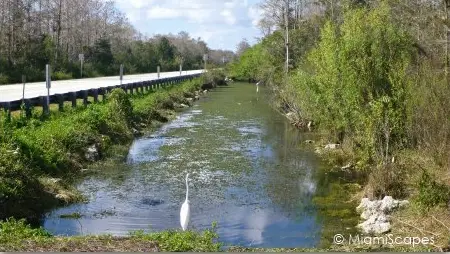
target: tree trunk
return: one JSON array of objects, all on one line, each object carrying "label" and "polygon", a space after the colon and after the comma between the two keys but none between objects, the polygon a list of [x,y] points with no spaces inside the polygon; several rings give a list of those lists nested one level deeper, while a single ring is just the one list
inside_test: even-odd
[{"label": "tree trunk", "polygon": [[449,23],[450,19],[450,0],[445,0],[445,4],[446,20],[446,28],[445,26],[446,32],[446,40],[445,57],[445,72],[447,84],[449,84],[449,80],[448,76],[449,72],[449,61],[450,35]]},{"label": "tree trunk", "polygon": [[55,54],[55,63],[59,63],[58,62],[60,47],[61,30],[62,30],[61,24],[62,8],[62,0],[59,0],[58,4],[58,8],[57,25],[57,38]]}]

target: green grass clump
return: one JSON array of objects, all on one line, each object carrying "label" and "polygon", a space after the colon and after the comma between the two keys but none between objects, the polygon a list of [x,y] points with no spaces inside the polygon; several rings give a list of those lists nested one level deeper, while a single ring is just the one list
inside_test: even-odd
[{"label": "green grass clump", "polygon": [[0,251],[16,251],[20,250],[23,245],[24,240],[33,241],[43,241],[47,240],[52,236],[42,228],[35,229],[25,223],[25,220],[17,220],[12,218],[5,221],[0,222]]},{"label": "green grass clump", "polygon": [[158,242],[159,247],[161,251],[172,252],[181,252],[185,251],[198,252],[216,252],[220,250],[222,244],[214,241],[219,237],[215,231],[213,226],[213,229],[209,229],[204,231],[200,233],[192,231],[178,231],[172,230],[155,233],[146,234],[141,231],[136,232],[132,233],[131,237],[139,239],[146,241],[154,241]]},{"label": "green grass clump", "polygon": [[82,218],[82,215],[80,213],[76,212],[75,212],[71,214],[63,214],[59,216],[60,218],[65,219],[78,219]]}]

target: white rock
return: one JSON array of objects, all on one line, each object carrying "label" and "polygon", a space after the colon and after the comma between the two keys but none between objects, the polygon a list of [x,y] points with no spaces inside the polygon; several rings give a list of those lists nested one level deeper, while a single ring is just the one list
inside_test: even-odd
[{"label": "white rock", "polygon": [[409,205],[411,203],[407,200],[403,200],[399,202],[399,207],[401,208]]},{"label": "white rock", "polygon": [[341,167],[342,170],[348,170],[352,168],[353,166],[353,165],[349,163],[350,164],[348,164],[345,166]]},{"label": "white rock", "polygon": [[63,201],[67,202],[70,198],[69,196],[65,194],[60,193],[56,195],[55,198],[56,198]]},{"label": "white rock", "polygon": [[86,149],[87,150],[85,154],[85,158],[88,160],[93,161],[97,161],[99,157],[99,155],[98,148],[96,144],[93,145]]},{"label": "white rock", "polygon": [[51,178],[48,180],[55,184],[60,182],[62,180],[59,178]]},{"label": "white rock", "polygon": [[369,205],[371,201],[367,198],[363,198],[361,201],[360,205],[356,208],[357,212],[361,212],[360,213],[362,212],[369,207]]},{"label": "white rock", "polygon": [[393,210],[398,207],[398,205],[399,201],[395,200],[390,196],[385,196],[381,202],[381,204],[380,208],[383,212],[388,213],[392,211]]},{"label": "white rock", "polygon": [[339,148],[340,145],[338,144],[327,144],[325,147],[325,149],[335,149]]},{"label": "white rock", "polygon": [[132,127],[132,131],[134,135],[139,135],[140,133],[137,129],[133,128]]},{"label": "white rock", "polygon": [[364,233],[369,234],[381,234],[391,231],[391,226],[388,214],[399,207],[404,206],[409,204],[408,200],[401,201],[395,200],[390,196],[386,196],[381,200],[377,200],[371,201],[367,198],[362,198],[360,205],[356,208],[357,212],[361,213],[361,218],[365,220],[364,222],[360,223],[357,227],[361,229]]},{"label": "white rock", "polygon": [[391,224],[388,222],[374,223],[370,223],[367,221],[358,225],[358,229],[359,228],[366,234],[383,234],[389,232],[391,229]]},{"label": "white rock", "polygon": [[287,117],[291,119],[292,118],[294,118],[295,114],[296,113],[290,112],[286,114]]}]

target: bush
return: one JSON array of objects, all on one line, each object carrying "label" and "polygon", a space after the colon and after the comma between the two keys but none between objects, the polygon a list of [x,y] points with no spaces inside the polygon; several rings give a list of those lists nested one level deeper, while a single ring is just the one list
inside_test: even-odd
[{"label": "bush", "polygon": [[402,168],[391,165],[380,165],[371,172],[369,176],[367,185],[365,189],[365,193],[369,198],[374,199],[381,199],[385,196],[391,196],[394,198],[398,199],[406,197],[407,193],[406,186],[406,176],[405,172]]},{"label": "bush", "polygon": [[406,137],[408,117],[406,113],[408,109],[407,99],[411,89],[407,71],[410,65],[413,47],[410,37],[391,21],[389,8],[385,4],[373,9],[351,9],[345,13],[343,25],[337,26],[330,22],[326,23],[321,32],[321,39],[316,47],[310,53],[307,59],[307,65],[310,70],[299,74],[297,80],[299,93],[307,93],[301,98],[310,97],[307,101],[312,105],[301,109],[312,111],[305,114],[311,116],[322,128],[326,129],[342,143],[345,137],[351,139],[359,156],[369,163],[373,161],[382,161],[387,163],[393,151],[402,147]]},{"label": "bush", "polygon": [[3,206],[2,202],[5,202],[14,199],[15,200],[23,198],[34,192],[32,186],[37,186],[38,182],[34,179],[33,174],[29,167],[23,163],[21,158],[19,154],[14,154],[15,148],[11,145],[7,144],[3,144],[0,148],[0,206]]},{"label": "bush", "polygon": [[33,228],[29,225],[28,225],[24,219],[19,220],[13,219],[15,218],[11,218],[4,221],[0,221],[0,245],[6,244],[12,241],[18,241],[27,239],[28,240],[39,238],[44,238],[53,236],[49,233],[42,228]]},{"label": "bush", "polygon": [[109,116],[114,118],[117,120],[124,120],[127,124],[127,125],[131,123],[132,119],[133,111],[133,107],[131,102],[128,96],[125,92],[124,90],[119,88],[120,89],[114,89],[108,97],[108,112]]},{"label": "bush", "polygon": [[8,76],[2,73],[0,73],[0,84],[8,84],[9,80]]},{"label": "bush", "polygon": [[421,207],[427,209],[431,208],[435,206],[445,206],[449,204],[450,200],[450,186],[437,182],[434,177],[424,170],[418,184],[419,189],[419,193],[417,199],[417,201]]},{"label": "bush", "polygon": [[63,71],[59,71],[52,73],[51,77],[52,79],[53,80],[64,80],[73,79],[72,75],[71,73],[67,73]]}]

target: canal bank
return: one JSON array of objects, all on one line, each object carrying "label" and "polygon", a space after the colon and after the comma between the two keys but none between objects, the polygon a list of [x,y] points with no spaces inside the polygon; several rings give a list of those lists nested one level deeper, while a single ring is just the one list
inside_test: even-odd
[{"label": "canal bank", "polygon": [[[304,145],[304,141],[311,138],[292,127],[286,119],[267,105],[267,93],[262,89],[257,93],[253,84],[234,83],[230,86],[218,88],[208,93],[203,99],[151,134],[135,139],[129,151],[126,163],[117,163],[106,168],[91,169],[100,173],[89,176],[76,187],[89,198],[89,203],[75,204],[55,210],[47,214],[42,224],[50,233],[57,235],[111,234],[125,237],[129,231],[159,232],[179,228],[178,216],[180,203],[184,196],[184,175],[189,172],[191,176],[192,229],[201,231],[210,228],[212,222],[217,222],[218,240],[226,246],[268,247],[299,247],[310,248],[330,245],[334,231],[354,232],[355,216],[350,204],[340,202],[341,198],[329,194],[346,191],[345,182],[349,176],[328,174],[325,165],[320,161],[311,149]],[[66,215],[78,214],[76,219]]]},{"label": "canal bank", "polygon": [[72,203],[87,201],[72,185],[82,176],[89,172],[88,166],[93,164],[102,164],[104,159],[120,157],[120,153],[124,147],[129,145],[134,138],[147,130],[157,128],[160,124],[168,121],[175,115],[175,111],[185,108],[203,95],[202,85],[211,78],[203,77],[191,81],[157,90],[152,90],[145,94],[130,96],[120,89],[113,90],[108,96],[108,101],[90,105],[86,107],[66,108],[64,112],[52,114],[49,119],[41,119],[37,116],[25,121],[20,116],[8,122],[2,118],[0,122],[2,129],[0,136],[1,145],[0,166],[0,177],[2,181],[0,188],[0,218],[4,219],[12,216],[16,218],[26,218],[31,224],[40,219],[41,215],[53,207],[62,206]]}]

